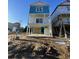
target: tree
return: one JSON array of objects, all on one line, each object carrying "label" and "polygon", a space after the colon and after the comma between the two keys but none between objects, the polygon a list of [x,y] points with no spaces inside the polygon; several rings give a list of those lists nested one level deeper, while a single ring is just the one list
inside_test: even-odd
[{"label": "tree", "polygon": [[20,32],[24,32],[24,28],[22,26],[20,29]]},{"label": "tree", "polygon": [[27,27],[28,27],[27,25],[24,29],[24,32],[27,32]]}]

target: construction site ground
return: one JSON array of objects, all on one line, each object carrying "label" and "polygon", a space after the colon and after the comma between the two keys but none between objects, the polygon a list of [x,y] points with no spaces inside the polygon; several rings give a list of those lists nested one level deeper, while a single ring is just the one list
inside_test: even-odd
[{"label": "construction site ground", "polygon": [[40,36],[35,37],[31,36],[33,37],[30,36],[29,38],[28,34],[24,33],[20,33],[19,35],[19,39],[18,36],[16,39],[16,34],[14,33],[10,33],[12,34],[8,34],[8,58],[11,59],[70,59],[70,45],[69,38],[65,39],[66,38],[62,38],[56,37],[58,38],[48,37],[38,37]]}]

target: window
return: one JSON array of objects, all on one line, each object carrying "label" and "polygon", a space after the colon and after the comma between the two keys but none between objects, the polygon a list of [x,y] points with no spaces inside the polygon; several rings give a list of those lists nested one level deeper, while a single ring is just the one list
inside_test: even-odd
[{"label": "window", "polygon": [[41,7],[37,7],[36,10],[36,12],[42,12],[43,10],[43,8]]},{"label": "window", "polygon": [[41,18],[37,18],[36,21],[36,23],[43,23],[43,19]]},{"label": "window", "polygon": [[67,6],[67,10],[70,11],[70,6]]},{"label": "window", "polygon": [[70,18],[67,18],[67,22],[70,23]]}]

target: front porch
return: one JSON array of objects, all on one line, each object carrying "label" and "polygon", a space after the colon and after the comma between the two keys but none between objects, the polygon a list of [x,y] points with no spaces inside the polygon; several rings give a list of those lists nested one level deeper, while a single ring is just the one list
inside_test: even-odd
[{"label": "front porch", "polygon": [[[27,36],[50,36],[50,29],[51,31],[53,30],[49,28],[49,24],[43,25],[44,24],[39,25],[37,24],[35,25],[31,25],[27,28],[27,32],[30,34]],[[37,26],[36,27],[36,25],[37,25]]]},{"label": "front porch", "polygon": [[31,35],[27,35],[27,37],[38,38],[53,38],[53,36],[52,35],[40,34],[29,34]]}]

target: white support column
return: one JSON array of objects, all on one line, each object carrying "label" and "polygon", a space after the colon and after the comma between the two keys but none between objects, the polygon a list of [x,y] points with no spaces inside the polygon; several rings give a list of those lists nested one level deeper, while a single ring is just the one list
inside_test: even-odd
[{"label": "white support column", "polygon": [[60,28],[59,37],[61,37],[62,31],[62,21],[60,19]]},{"label": "white support column", "polygon": [[28,12],[28,33],[30,36],[30,16]]},{"label": "white support column", "polygon": [[[66,39],[67,39],[66,28],[65,30],[65,25],[63,24],[64,31],[65,35],[64,33]],[[62,21],[63,23],[63,20]]]},{"label": "white support column", "polygon": [[64,29],[64,34],[65,32],[64,36],[65,34],[65,38],[67,38],[67,36],[64,24],[63,25],[63,20],[60,21],[61,26],[60,24],[61,28],[60,26],[60,31],[59,35],[61,38],[62,28]]},{"label": "white support column", "polygon": [[62,31],[63,25],[62,15],[60,18],[59,16],[60,28],[59,37],[63,36],[62,35]]},{"label": "white support column", "polygon": [[30,34],[30,25],[29,27],[29,36]]},{"label": "white support column", "polygon": [[[45,20],[45,15],[44,13],[44,17],[43,24]],[[44,35],[45,33],[45,27],[44,29]]]},{"label": "white support column", "polygon": [[52,26],[50,18],[49,20],[48,18],[49,22],[49,35],[52,36]]}]

